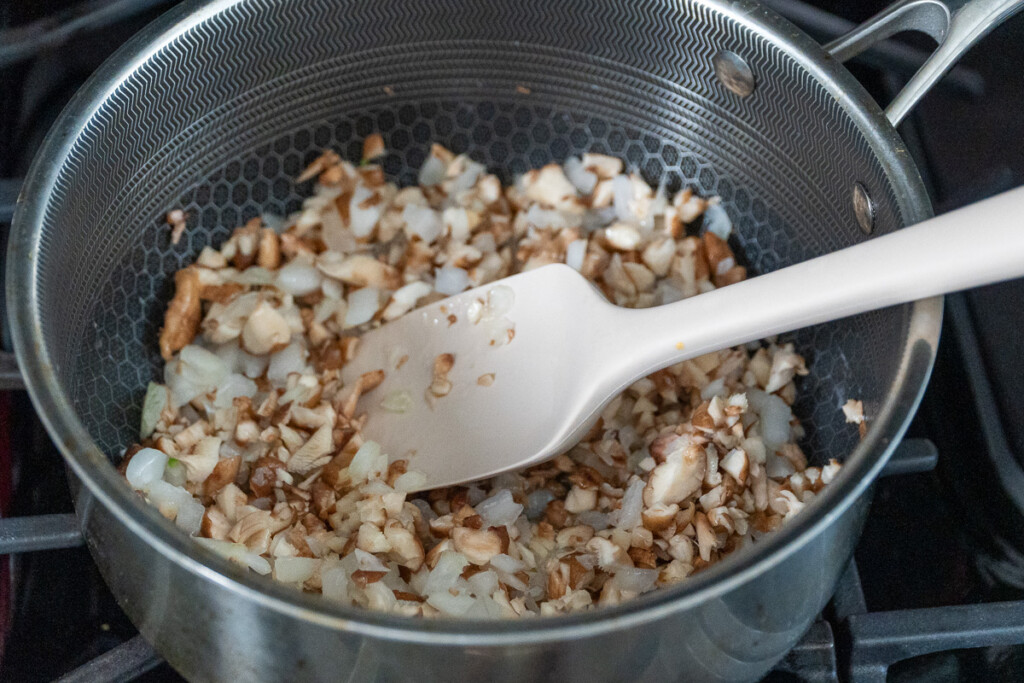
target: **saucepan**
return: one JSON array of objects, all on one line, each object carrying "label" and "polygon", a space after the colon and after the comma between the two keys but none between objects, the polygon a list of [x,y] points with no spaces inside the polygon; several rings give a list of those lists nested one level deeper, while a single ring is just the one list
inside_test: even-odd
[{"label": "saucepan", "polygon": [[[621,156],[650,182],[720,196],[735,225],[733,245],[754,272],[766,272],[920,222],[932,213],[921,179],[895,127],[964,50],[1021,4],[1020,0],[903,0],[824,48],[768,9],[749,0],[543,0],[406,2],[402,0],[215,0],[181,6],[144,30],[97,71],[55,124],[27,177],[11,232],[7,288],[18,361],[36,407],[71,469],[81,530],[109,586],[141,632],[178,671],[194,680],[753,680],[763,674],[797,642],[831,595],[858,539],[874,481],[902,435],[926,384],[938,342],[942,299],[929,299],[811,328],[791,336],[811,367],[794,410],[807,428],[803,448],[812,461],[843,460],[841,475],[810,506],[777,533],[677,585],[619,606],[571,616],[517,621],[413,620],[348,608],[265,580],[204,551],[143,503],[123,482],[113,464],[136,434],[141,396],[160,366],[156,339],[175,271],[258,211],[285,214],[299,205],[291,180],[322,147],[356,159],[361,138],[377,130],[388,140],[387,175],[411,184],[433,140],[470,154],[507,180],[529,168],[590,150]],[[902,29],[926,32],[939,43],[933,55],[884,112],[841,63]],[[177,206],[196,218],[181,244],[170,244],[163,216]],[[849,397],[863,400],[869,425],[863,436],[844,422],[839,406]]]}]

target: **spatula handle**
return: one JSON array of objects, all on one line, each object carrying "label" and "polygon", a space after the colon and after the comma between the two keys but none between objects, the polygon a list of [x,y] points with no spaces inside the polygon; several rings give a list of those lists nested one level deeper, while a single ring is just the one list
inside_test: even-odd
[{"label": "spatula handle", "polygon": [[618,309],[613,316],[618,332],[610,336],[606,351],[630,360],[634,379],[673,363],[719,349],[880,308],[1022,276],[1024,272],[1024,186],[884,236],[842,250],[672,304],[642,310]]}]

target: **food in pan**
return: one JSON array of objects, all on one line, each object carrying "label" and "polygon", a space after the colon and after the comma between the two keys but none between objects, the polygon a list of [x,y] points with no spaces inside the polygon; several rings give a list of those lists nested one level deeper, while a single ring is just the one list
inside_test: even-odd
[{"label": "food in pan", "polygon": [[616,397],[581,444],[543,464],[469,485],[411,494],[425,482],[412,461],[392,461],[362,428],[367,408],[401,411],[411,397],[376,392],[383,370],[343,386],[340,369],[359,352],[359,333],[435,300],[544,264],[565,262],[591,280],[618,306],[653,307],[735,283],[747,276],[727,243],[733,226],[721,204],[684,189],[671,195],[624,171],[622,160],[594,153],[527,172],[507,188],[481,164],[435,144],[419,172],[418,185],[400,189],[386,180],[378,160],[385,151],[381,137],[368,137],[358,165],[325,151],[297,180],[316,185],[300,211],[284,219],[263,215],[238,228],[220,248],[205,247],[194,264],[178,272],[159,342],[165,363],[163,384],[151,383],[144,401],[140,439],[121,463],[129,484],[197,542],[258,572],[348,604],[408,615],[484,618],[559,614],[614,604],[681,581],[783,525],[837,475],[839,463],[811,467],[797,443],[803,432],[791,409],[805,362],[789,344],[769,342],[712,353],[654,373]]}]

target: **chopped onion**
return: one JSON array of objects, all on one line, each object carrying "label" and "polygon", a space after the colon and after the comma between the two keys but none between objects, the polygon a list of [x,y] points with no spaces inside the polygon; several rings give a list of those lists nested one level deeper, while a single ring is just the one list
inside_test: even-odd
[{"label": "chopped onion", "polygon": [[564,171],[566,176],[570,181],[582,195],[589,195],[593,192],[598,180],[597,175],[584,167],[581,160],[576,157],[571,157],[564,163]]},{"label": "chopped onion", "polygon": [[499,554],[492,557],[489,564],[496,570],[510,574],[513,574],[525,568],[524,563],[506,554]]},{"label": "chopped onion", "polygon": [[228,541],[202,537],[198,537],[194,539],[197,544],[209,550],[222,557],[229,559],[241,559],[248,551],[246,546],[241,543],[236,543]]},{"label": "chopped onion", "polygon": [[765,464],[765,471],[768,477],[776,479],[784,478],[794,474],[796,470],[790,461],[785,457],[774,454],[767,454]]},{"label": "chopped onion", "polygon": [[587,249],[587,241],[582,239],[577,239],[570,243],[566,249],[566,264],[578,271],[582,270]]},{"label": "chopped onion", "polygon": [[774,394],[769,394],[756,389],[750,389],[746,392],[750,407],[759,414],[761,421],[761,435],[767,449],[771,451],[789,441],[791,436],[790,421],[792,417],[792,412],[790,408],[781,398]]},{"label": "chopped onion", "polygon": [[251,397],[255,395],[257,391],[257,385],[251,379],[239,374],[230,374],[217,389],[214,401],[214,408],[226,408],[231,406],[235,398],[240,397]]},{"label": "chopped onion", "polygon": [[526,515],[529,520],[536,521],[545,513],[546,506],[556,497],[550,490],[544,488],[534,490],[527,496]]},{"label": "chopped onion", "polygon": [[476,183],[479,178],[487,169],[484,165],[474,161],[463,154],[459,159],[464,165],[464,170],[455,179],[451,187],[451,193],[454,194],[472,188]]},{"label": "chopped onion", "polygon": [[380,306],[380,290],[370,287],[364,287],[349,294],[347,304],[348,306],[343,327],[347,329],[369,322],[377,312]]},{"label": "chopped onion", "polygon": [[732,230],[732,222],[724,208],[718,203],[708,204],[704,212],[703,224],[704,228],[707,232],[711,232],[723,240],[727,240],[731,234]]},{"label": "chopped onion", "polygon": [[415,205],[407,205],[402,212],[402,218],[406,225],[406,234],[411,238],[415,235],[428,244],[432,244],[442,233],[442,224],[437,212],[429,208]]},{"label": "chopped onion", "polygon": [[446,590],[427,594],[427,603],[444,613],[453,616],[463,616],[476,603],[476,599],[466,594],[453,595]]},{"label": "chopped onion", "polygon": [[450,296],[460,293],[469,287],[469,277],[467,271],[461,268],[446,266],[435,270],[435,288],[439,293]]},{"label": "chopped onion", "polygon": [[492,593],[498,589],[498,578],[495,572],[487,570],[473,575],[468,580],[469,588],[478,598],[489,597]]},{"label": "chopped onion", "polygon": [[471,244],[482,253],[487,254],[487,253],[496,251],[497,247],[494,235],[490,232],[482,232],[476,234],[473,238]]},{"label": "chopped onion", "polygon": [[640,524],[642,507],[643,502],[642,498],[645,482],[638,477],[634,477],[625,491],[615,522],[617,528],[628,531]]},{"label": "chopped onion", "polygon": [[177,361],[169,362],[165,367],[165,381],[171,392],[171,402],[176,407],[180,407],[195,398],[215,389],[227,376],[228,368],[222,359],[215,354],[201,347],[189,344],[180,351]]},{"label": "chopped onion", "polygon": [[523,506],[515,502],[510,491],[506,489],[501,489],[488,498],[475,505],[476,512],[483,520],[485,526],[504,526],[513,524],[523,510]]},{"label": "chopped onion", "polygon": [[268,212],[261,215],[261,219],[264,226],[270,228],[276,232],[280,233],[284,231],[287,226],[284,217]]},{"label": "chopped onion", "polygon": [[258,266],[252,266],[244,270],[239,271],[232,277],[232,281],[242,284],[253,285],[273,285],[275,282],[275,273]]},{"label": "chopped onion", "polygon": [[197,536],[200,532],[203,517],[205,513],[205,507],[199,502],[194,499],[190,501],[182,501],[178,507],[178,511],[174,521],[176,525],[191,536]]},{"label": "chopped onion", "polygon": [[404,390],[392,390],[385,396],[380,405],[384,410],[394,413],[407,413],[413,406],[413,400],[409,392]]},{"label": "chopped onion", "polygon": [[716,396],[724,396],[726,392],[724,378],[718,378],[705,386],[701,391],[701,398],[704,400],[709,400]]},{"label": "chopped onion", "polygon": [[168,461],[163,473],[163,480],[174,486],[180,487],[184,487],[187,481],[187,468],[177,459],[171,458]]},{"label": "chopped onion", "polygon": [[256,553],[249,552],[244,544],[200,537],[195,537],[194,541],[221,556],[246,566],[260,574],[268,574],[271,570],[269,562]]},{"label": "chopped onion", "polygon": [[380,477],[387,468],[387,456],[382,453],[380,445],[376,442],[368,440],[358,449],[349,466],[349,473],[354,483],[358,483],[371,479]]},{"label": "chopped onion", "polygon": [[321,234],[323,241],[330,251],[344,254],[354,252],[358,247],[358,242],[350,230],[345,226],[337,209],[332,203],[323,211]]},{"label": "chopped onion", "polygon": [[449,588],[454,587],[462,572],[469,563],[468,559],[463,554],[452,551],[443,551],[440,556],[437,563],[425,583],[423,592],[428,595],[437,592],[447,592]]},{"label": "chopped onion", "polygon": [[431,154],[425,161],[418,174],[418,184],[424,186],[430,186],[439,184],[444,180],[446,175],[447,165],[443,160]]},{"label": "chopped onion", "polygon": [[335,567],[324,571],[321,574],[322,593],[326,598],[346,602],[349,600],[348,589],[350,582],[349,575],[344,569]]},{"label": "chopped onion", "polygon": [[644,569],[629,567],[620,567],[616,571],[612,580],[616,586],[621,590],[642,593],[647,591],[653,588],[659,575],[658,569]]},{"label": "chopped onion", "polygon": [[169,457],[161,451],[153,448],[143,448],[134,454],[127,466],[125,472],[126,479],[133,488],[143,490],[153,482],[162,478]]},{"label": "chopped onion", "polygon": [[501,318],[509,312],[514,304],[515,296],[514,290],[507,286],[503,285],[498,285],[488,290],[487,295],[487,302],[481,315],[481,320],[493,320]]},{"label": "chopped onion", "polygon": [[365,208],[361,208],[362,203],[373,197],[376,193],[362,185],[356,187],[350,202],[349,215],[350,228],[353,235],[358,238],[370,235],[377,223],[381,215],[381,203]]},{"label": "chopped onion", "polygon": [[267,372],[267,379],[276,384],[282,385],[286,382],[289,375],[293,373],[301,373],[305,367],[305,351],[299,342],[294,341],[286,347],[271,356]]},{"label": "chopped onion", "polygon": [[170,519],[174,519],[177,515],[180,508],[195,502],[192,496],[185,489],[162,480],[158,479],[151,482],[145,490],[151,503],[160,510],[161,514]]},{"label": "chopped onion", "polygon": [[251,552],[247,552],[242,558],[243,563],[247,565],[252,570],[259,574],[266,575],[271,572],[271,567],[268,561],[257,553]]},{"label": "chopped onion", "polygon": [[312,576],[320,560],[315,558],[299,557],[279,557],[275,559],[273,567],[273,578],[281,582],[288,583],[299,583],[304,582]]},{"label": "chopped onion", "polygon": [[610,525],[609,515],[595,510],[588,510],[577,515],[577,522],[591,527],[596,531],[607,529]]},{"label": "chopped onion", "polygon": [[463,242],[467,240],[470,234],[469,221],[469,216],[466,209],[459,207],[449,207],[444,210],[442,216],[442,221],[446,232],[453,239],[459,242]]},{"label": "chopped onion", "polygon": [[635,222],[637,218],[634,211],[634,191],[633,184],[629,176],[623,174],[617,176],[612,180],[613,202],[617,218],[622,221],[631,222]]},{"label": "chopped onion", "polygon": [[152,434],[161,415],[168,402],[168,388],[161,384],[150,382],[147,387],[147,391],[143,401],[142,413],[140,421],[140,439],[146,439]]},{"label": "chopped onion", "polygon": [[526,212],[524,218],[527,224],[540,228],[564,229],[570,227],[572,227],[564,214],[559,211],[552,209],[546,209],[537,204],[532,204]]},{"label": "chopped onion", "polygon": [[338,300],[342,299],[344,295],[343,285],[336,280],[329,278],[324,278],[321,287],[322,292],[327,299]]},{"label": "chopped onion", "polygon": [[420,489],[427,484],[427,478],[423,473],[416,471],[410,471],[401,475],[395,480],[394,485],[395,490],[403,492],[412,492]]},{"label": "chopped onion", "polygon": [[503,346],[511,341],[515,326],[510,319],[504,317],[499,319],[488,319],[484,321],[484,328],[489,345],[497,347]]},{"label": "chopped onion", "polygon": [[302,296],[312,293],[321,287],[322,275],[318,269],[297,259],[286,265],[277,272],[277,288],[294,296]]},{"label": "chopped onion", "polygon": [[664,305],[684,299],[683,292],[672,284],[667,280],[662,280],[657,285],[656,290],[656,294],[658,305]]},{"label": "chopped onion", "polygon": [[387,572],[388,568],[377,556],[357,548],[354,552],[356,560],[356,566],[359,571],[380,571]]},{"label": "chopped onion", "polygon": [[270,359],[266,356],[254,356],[241,349],[239,356],[242,365],[241,370],[246,377],[253,379],[257,378],[264,374],[268,365]]}]

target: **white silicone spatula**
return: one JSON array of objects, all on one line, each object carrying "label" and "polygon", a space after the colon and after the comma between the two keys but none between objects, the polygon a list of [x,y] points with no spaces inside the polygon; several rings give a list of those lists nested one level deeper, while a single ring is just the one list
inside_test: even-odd
[{"label": "white silicone spatula", "polygon": [[[604,406],[633,381],[668,365],[726,347],[879,308],[1024,275],[1024,187],[849,248],[676,303],[648,309],[622,309],[611,304],[578,273],[566,265],[550,265],[483,286],[420,309],[363,336],[356,358],[342,371],[347,384],[366,372],[383,368],[386,380],[363,398],[359,408],[369,413],[363,435],[380,442],[392,460],[408,457],[411,468],[426,473],[428,489],[482,478],[535,463],[568,449],[587,432]],[[454,363],[447,367],[443,353],[452,355]],[[491,345],[495,337],[508,343]]]}]

